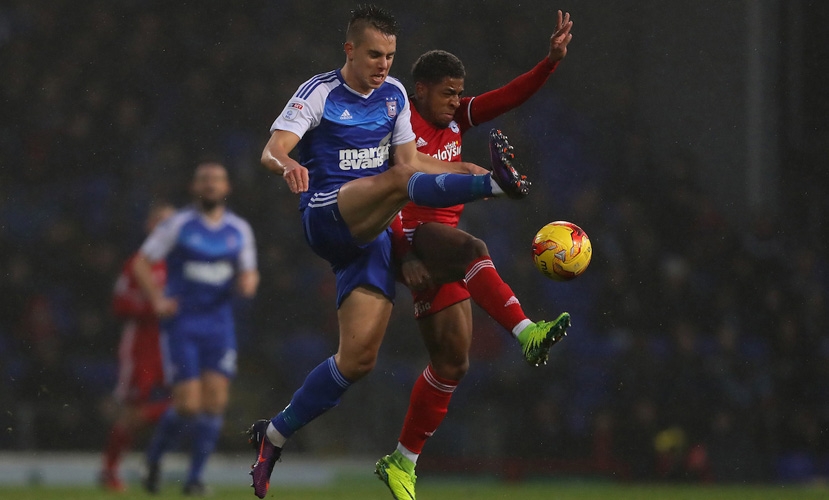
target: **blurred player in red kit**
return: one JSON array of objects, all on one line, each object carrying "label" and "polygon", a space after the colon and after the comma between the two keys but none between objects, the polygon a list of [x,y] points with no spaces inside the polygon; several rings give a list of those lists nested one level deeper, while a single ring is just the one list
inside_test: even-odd
[{"label": "blurred player in red kit", "polygon": [[[542,321],[535,323],[528,319],[511,289],[497,273],[484,242],[457,228],[463,205],[446,208],[429,208],[410,203],[402,210],[403,229],[411,242],[414,258],[403,259],[403,280],[413,291],[415,315],[430,357],[430,363],[415,383],[397,449],[377,462],[376,472],[398,500],[415,499],[415,464],[427,439],[435,432],[445,416],[453,392],[468,369],[472,330],[471,298],[516,338],[528,363],[535,365],[546,363],[550,347],[564,335],[570,324],[569,314],[563,313],[551,322]],[[466,131],[521,105],[541,88],[566,54],[572,26],[569,13],[558,12],[556,29],[550,39],[549,52],[532,70],[519,76],[501,88],[473,97],[463,97],[465,70],[460,60],[449,52],[434,50],[422,54],[411,70],[416,91],[411,98],[411,121],[418,151],[445,161],[461,161],[461,138]],[[546,339],[540,344],[533,339]]]},{"label": "blurred player in red kit", "polygon": [[[116,316],[125,321],[118,350],[118,380],[113,395],[118,408],[116,419],[110,431],[104,452],[101,479],[102,486],[112,491],[122,491],[126,489],[118,471],[121,458],[130,447],[137,432],[146,427],[155,423],[170,404],[165,386],[159,342],[159,321],[148,298],[144,295],[136,281],[132,270],[135,254],[126,262],[115,284],[113,302],[113,309]],[[146,230],[149,234],[156,225],[174,213],[174,207],[165,203],[151,207],[146,222]],[[166,279],[166,266],[164,260],[153,265],[152,276],[159,286],[163,286]]]}]

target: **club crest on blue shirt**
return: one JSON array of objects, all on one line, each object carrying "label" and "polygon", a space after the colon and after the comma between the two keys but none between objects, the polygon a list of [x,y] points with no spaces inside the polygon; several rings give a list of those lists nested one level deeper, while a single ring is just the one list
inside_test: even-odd
[{"label": "club crest on blue shirt", "polygon": [[393,98],[387,98],[386,102],[387,112],[388,116],[392,118],[396,116],[397,112],[397,100]]},{"label": "club crest on blue shirt", "polygon": [[229,249],[235,249],[239,246],[239,242],[236,236],[234,235],[228,235],[226,239],[226,245],[227,245]]}]

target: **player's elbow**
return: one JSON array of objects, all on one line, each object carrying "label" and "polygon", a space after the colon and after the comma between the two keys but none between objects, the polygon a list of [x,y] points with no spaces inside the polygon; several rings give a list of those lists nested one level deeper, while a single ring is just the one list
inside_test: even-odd
[{"label": "player's elbow", "polygon": [[269,161],[272,157],[267,147],[263,150],[263,151],[260,157],[260,164],[265,168],[270,170]]}]

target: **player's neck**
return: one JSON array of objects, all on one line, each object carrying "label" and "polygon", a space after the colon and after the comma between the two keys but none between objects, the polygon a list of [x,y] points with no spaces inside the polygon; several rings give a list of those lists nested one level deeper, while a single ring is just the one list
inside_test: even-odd
[{"label": "player's neck", "polygon": [[369,87],[367,88],[360,88],[359,83],[354,77],[353,79],[353,74],[348,64],[346,64],[341,70],[340,72],[343,79],[348,88],[357,93],[364,96],[367,96],[372,93],[373,89]]},{"label": "player's neck", "polygon": [[200,204],[199,206],[199,210],[203,217],[213,224],[220,222],[224,214],[225,210],[224,205],[220,204],[209,207],[206,207]]}]

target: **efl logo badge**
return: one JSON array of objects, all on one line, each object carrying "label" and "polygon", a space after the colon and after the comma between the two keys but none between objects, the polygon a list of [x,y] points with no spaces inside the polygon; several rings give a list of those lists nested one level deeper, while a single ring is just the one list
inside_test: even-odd
[{"label": "efl logo badge", "polygon": [[387,112],[388,116],[392,118],[396,116],[397,112],[397,101],[395,100],[387,100],[386,102]]},{"label": "efl logo badge", "polygon": [[287,105],[283,114],[283,117],[288,120],[294,120],[298,114],[303,108],[302,104],[298,102],[292,102]]}]

